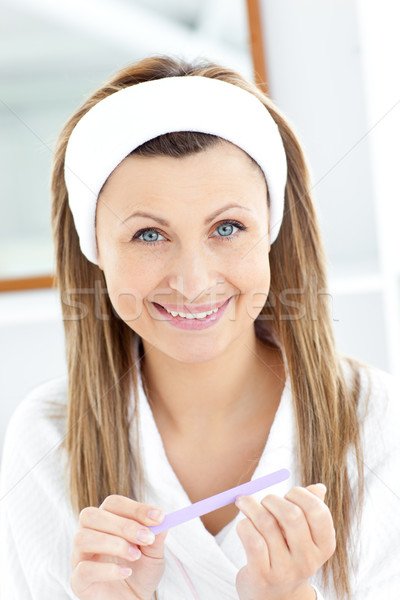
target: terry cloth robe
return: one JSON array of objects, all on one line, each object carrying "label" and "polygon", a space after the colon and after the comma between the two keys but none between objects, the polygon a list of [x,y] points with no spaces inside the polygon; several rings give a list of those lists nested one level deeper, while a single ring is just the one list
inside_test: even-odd
[{"label": "terry cloth robe", "polygon": [[[65,434],[65,418],[52,418],[55,411],[52,401],[65,408],[67,400],[67,377],[62,377],[40,384],[24,398],[11,417],[5,437],[0,478],[0,599],[5,600],[78,600],[70,587],[72,543],[79,524],[69,505],[67,485],[63,477],[66,457],[58,448]],[[373,381],[371,409],[364,426],[366,498],[363,513],[360,538],[352,537],[354,548],[352,578],[353,600],[397,600],[400,596],[400,399],[398,380],[381,370],[370,368]],[[199,518],[169,530],[165,542],[166,569],[158,589],[159,600],[239,600],[234,583],[238,569],[246,564],[245,553],[236,531],[236,524],[243,514],[239,513],[236,518],[214,537],[205,528]],[[145,500],[169,512],[189,504],[189,500],[169,463],[149,405],[139,380],[139,406],[140,440],[143,456],[147,487]],[[264,452],[252,478],[283,468],[291,470],[291,479],[253,495],[258,501],[267,493],[283,495],[300,480],[295,464],[294,423],[290,382],[288,377]],[[319,599],[338,600],[332,585],[322,594],[321,574],[319,570],[310,580],[317,590]],[[355,486],[355,457],[349,452],[350,481]]]}]

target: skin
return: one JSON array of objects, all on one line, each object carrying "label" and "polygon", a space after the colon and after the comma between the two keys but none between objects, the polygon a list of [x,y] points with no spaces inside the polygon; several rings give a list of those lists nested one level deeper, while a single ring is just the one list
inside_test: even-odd
[{"label": "skin", "polygon": [[326,487],[318,484],[305,487],[294,487],[282,498],[272,494],[265,496],[259,504],[251,497],[243,496],[236,500],[236,504],[247,517],[238,523],[237,531],[245,549],[248,562],[237,574],[236,584],[240,600],[314,600],[317,594],[307,581],[326,561],[334,552],[336,545],[335,533],[331,513],[324,501]]},{"label": "skin", "polygon": [[[110,174],[97,202],[96,225],[99,265],[104,272],[110,299],[116,312],[142,339],[145,352],[143,369],[150,392],[152,410],[165,445],[169,435],[185,456],[196,443],[206,439],[211,448],[222,439],[232,447],[244,431],[254,433],[254,424],[272,422],[283,387],[285,376],[280,351],[269,348],[255,336],[254,323],[268,295],[270,283],[270,242],[266,184],[262,173],[242,150],[226,141],[201,153],[182,158],[129,156]],[[237,507],[247,516],[238,524],[238,532],[247,554],[248,564],[238,572],[237,587],[240,600],[287,600],[308,600],[316,597],[307,580],[334,552],[334,531],[330,513],[315,485],[307,488],[293,488],[285,498],[266,496],[261,504],[245,497]],[[168,324],[151,302],[178,304],[185,302],[195,304],[225,300],[232,296],[231,304],[217,324],[202,331],[181,330]],[[246,208],[230,208],[205,226],[204,221],[211,213],[232,201]],[[137,209],[165,218],[171,225],[162,225],[147,217],[128,218]],[[162,557],[163,544],[156,535],[156,557]],[[131,238],[143,227],[151,230],[141,234],[141,241]],[[233,220],[246,227],[244,232],[227,222]],[[317,527],[318,538],[313,541],[310,534]],[[224,235],[231,235],[231,241],[224,241]],[[160,242],[154,246],[148,245],[152,240]],[[204,483],[203,498],[208,494]]]},{"label": "skin", "polygon": [[[116,312],[142,337],[145,353],[145,377],[157,405],[155,410],[176,434],[200,437],[204,431],[217,435],[228,425],[234,428],[261,410],[261,399],[254,392],[260,379],[260,371],[267,371],[261,360],[274,363],[255,334],[253,324],[267,298],[270,283],[268,215],[265,180],[261,172],[254,167],[244,152],[228,142],[223,142],[221,146],[181,159],[162,157],[128,157],[111,174],[100,196],[97,208],[97,238],[100,268],[104,270],[109,295]],[[186,302],[196,304],[226,300],[232,296],[232,300],[222,320],[215,326],[202,331],[185,331],[168,325],[151,302],[178,304]],[[134,210],[139,208],[163,217],[171,223],[171,227],[162,226],[151,219],[139,217],[121,224]],[[231,209],[216,218],[210,225],[204,226],[203,221],[214,211],[232,201],[245,206],[251,210]],[[159,240],[158,246],[149,246],[147,242],[130,239],[138,230],[145,227],[156,227],[161,232],[160,236],[145,234],[142,238]],[[246,232],[231,226],[232,242],[225,241],[220,227],[229,218],[249,227]],[[230,378],[221,377],[228,369]],[[197,433],[193,431],[193,422],[197,423]]]}]

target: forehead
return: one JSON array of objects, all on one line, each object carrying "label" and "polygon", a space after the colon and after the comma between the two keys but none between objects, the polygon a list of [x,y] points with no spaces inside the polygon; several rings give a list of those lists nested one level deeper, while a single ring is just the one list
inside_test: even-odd
[{"label": "forehead", "polygon": [[209,183],[213,186],[224,186],[245,185],[251,180],[265,183],[264,174],[258,165],[244,150],[225,140],[221,139],[219,143],[199,152],[188,154],[178,158],[176,156],[160,155],[145,156],[133,153],[124,158],[108,177],[101,190],[100,194],[111,188],[122,187],[133,183],[140,187],[155,188],[160,185],[205,184]]}]

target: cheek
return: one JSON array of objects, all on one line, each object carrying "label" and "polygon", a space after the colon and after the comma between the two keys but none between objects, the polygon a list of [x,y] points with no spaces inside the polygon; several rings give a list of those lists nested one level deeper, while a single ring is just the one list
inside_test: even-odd
[{"label": "cheek", "polygon": [[122,287],[117,289],[113,289],[110,295],[110,299],[115,311],[123,321],[133,323],[139,319],[143,311],[143,300],[140,292],[134,288]]},{"label": "cheek", "polygon": [[254,251],[253,255],[249,254],[240,267],[242,274],[240,285],[241,292],[246,304],[246,313],[252,320],[256,319],[267,300],[270,287],[270,268],[268,256],[265,252],[259,253]]},{"label": "cheek", "polygon": [[130,265],[129,267],[124,267],[123,263],[111,264],[109,261],[104,271],[107,287],[111,303],[115,311],[121,319],[132,324],[142,316],[144,309],[143,300],[152,290],[151,274],[140,269],[136,269]]}]

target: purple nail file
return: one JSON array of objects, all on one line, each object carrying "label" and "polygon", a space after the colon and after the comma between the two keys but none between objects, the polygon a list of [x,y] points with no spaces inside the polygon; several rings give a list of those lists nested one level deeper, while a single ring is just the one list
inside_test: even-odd
[{"label": "purple nail file", "polygon": [[238,495],[250,495],[268,487],[288,479],[290,475],[290,471],[286,469],[282,469],[248,482],[237,486],[212,496],[166,515],[162,523],[158,525],[148,527],[155,535],[166,530],[203,515],[234,502]]}]

